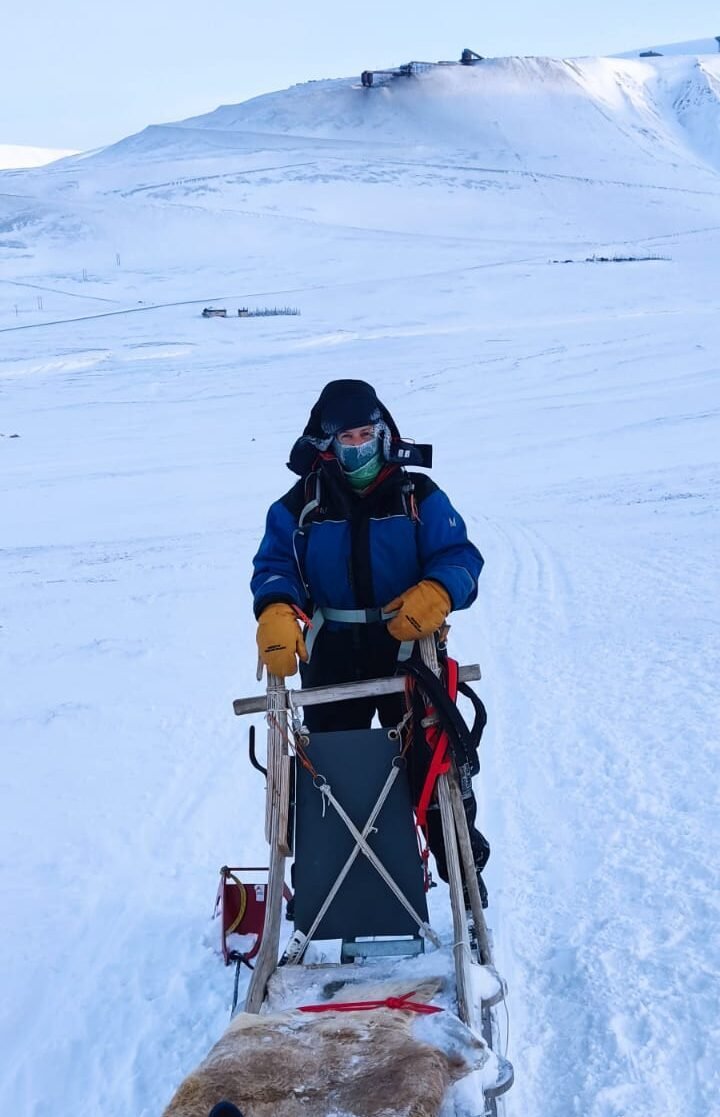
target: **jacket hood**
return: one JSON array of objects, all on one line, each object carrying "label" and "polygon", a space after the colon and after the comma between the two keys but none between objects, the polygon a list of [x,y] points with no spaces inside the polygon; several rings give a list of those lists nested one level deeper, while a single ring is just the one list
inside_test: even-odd
[{"label": "jacket hood", "polygon": [[303,477],[310,471],[319,452],[329,449],[337,432],[373,422],[383,422],[387,428],[390,440],[400,440],[400,435],[396,423],[388,409],[378,398],[374,388],[362,380],[343,379],[329,382],[323,389],[312,409],[302,434],[292,447],[287,468]]},{"label": "jacket hood", "polygon": [[312,409],[303,433],[293,445],[287,465],[290,470],[303,478],[311,472],[319,454],[330,449],[334,437],[337,432],[373,422],[380,422],[384,428],[382,441],[383,457],[386,463],[428,468],[432,467],[432,446],[403,440],[396,423],[387,407],[378,398],[374,388],[363,380],[335,380],[326,385]]}]

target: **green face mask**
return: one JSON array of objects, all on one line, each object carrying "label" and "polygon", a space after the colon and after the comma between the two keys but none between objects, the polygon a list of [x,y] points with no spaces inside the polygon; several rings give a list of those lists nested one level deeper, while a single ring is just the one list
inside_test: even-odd
[{"label": "green face mask", "polygon": [[383,466],[383,461],[381,453],[378,453],[367,462],[354,471],[345,471],[345,475],[352,488],[356,490],[361,490],[365,488],[375,480],[379,474]]}]

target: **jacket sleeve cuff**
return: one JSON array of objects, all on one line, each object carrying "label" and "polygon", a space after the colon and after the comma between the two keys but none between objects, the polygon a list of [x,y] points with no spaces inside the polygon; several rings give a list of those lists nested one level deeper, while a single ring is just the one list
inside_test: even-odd
[{"label": "jacket sleeve cuff", "polygon": [[451,611],[463,609],[469,606],[475,599],[477,595],[477,581],[467,569],[460,565],[451,566],[444,563],[437,571],[431,567],[423,572],[423,576],[439,583],[447,592],[451,602]]},{"label": "jacket sleeve cuff", "polygon": [[261,614],[268,605],[279,603],[286,603],[292,606],[298,604],[292,596],[288,594],[279,593],[265,595],[254,602],[254,612],[256,620],[259,620]]}]

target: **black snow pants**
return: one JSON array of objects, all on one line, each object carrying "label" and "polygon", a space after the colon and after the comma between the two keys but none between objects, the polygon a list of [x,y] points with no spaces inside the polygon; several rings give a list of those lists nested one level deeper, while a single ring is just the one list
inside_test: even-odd
[{"label": "black snow pants", "polygon": [[[384,624],[343,625],[340,630],[331,630],[326,626],[318,633],[309,662],[300,666],[303,686],[310,687],[392,676],[397,672],[398,642],[391,637]],[[382,727],[390,728],[399,724],[407,711],[402,693],[309,706],[305,710],[305,723],[310,732],[334,731],[369,728],[376,711]],[[475,825],[477,806],[469,774],[460,768],[460,782],[476,869],[479,874],[489,859],[490,845]],[[439,807],[434,803],[427,812],[428,844],[436,862],[438,874],[445,881],[449,880]],[[430,760],[430,751],[417,735],[408,759],[408,770],[414,804],[419,800]]]}]

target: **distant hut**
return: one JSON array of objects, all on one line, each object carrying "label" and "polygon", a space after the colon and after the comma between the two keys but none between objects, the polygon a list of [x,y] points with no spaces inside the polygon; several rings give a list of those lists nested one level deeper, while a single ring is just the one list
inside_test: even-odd
[{"label": "distant hut", "polygon": [[216,317],[227,318],[227,308],[221,308],[205,307],[202,312],[202,318],[214,318]]}]

